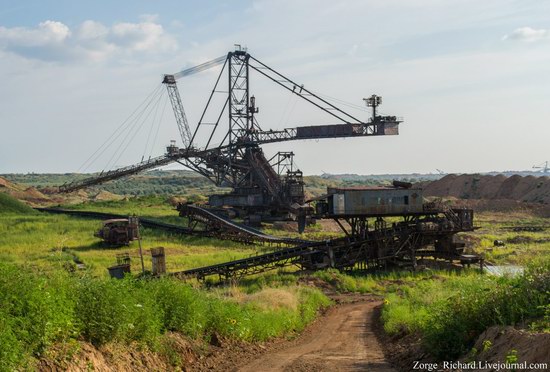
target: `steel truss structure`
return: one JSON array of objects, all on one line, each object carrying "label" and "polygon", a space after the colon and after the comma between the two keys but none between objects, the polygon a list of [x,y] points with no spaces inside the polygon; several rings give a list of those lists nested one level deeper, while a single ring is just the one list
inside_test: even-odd
[{"label": "steel truss structure", "polygon": [[[248,215],[285,218],[299,215],[302,211],[295,209],[304,203],[304,185],[301,171],[279,166],[281,158],[292,163],[293,152],[278,153],[278,160],[267,159],[261,147],[263,144],[295,140],[392,135],[397,135],[401,120],[394,116],[379,116],[375,111],[380,99],[368,104],[373,108],[373,116],[367,120],[361,120],[270,67],[239,48],[224,56],[195,67],[173,74],[164,76],[163,82],[166,86],[179,130],[183,147],[169,146],[165,155],[134,165],[107,172],[79,181],[60,186],[60,192],[70,192],[176,162],[208,178],[217,186],[232,188],[229,194],[212,195],[209,200],[210,207],[230,207],[242,216]],[[250,90],[250,72],[268,79],[277,85],[324,112],[334,120],[334,124],[310,126],[300,126],[275,130],[263,130],[257,120],[258,109],[255,97]],[[196,127],[191,131],[177,86],[178,79],[220,64],[223,65]],[[213,123],[204,119],[213,105],[213,96],[225,91],[227,95]],[[207,133],[205,144],[198,144],[198,132]],[[222,124],[225,116],[228,122],[225,133]],[[215,137],[224,137],[219,143],[213,144]],[[227,81],[227,89],[222,88],[223,80]],[[228,80],[223,79],[225,73]]]},{"label": "steel truss structure", "polygon": [[377,268],[392,264],[416,266],[416,257],[431,257],[448,260],[460,260],[464,244],[453,240],[456,233],[473,230],[473,211],[469,209],[451,209],[447,207],[436,209],[428,204],[425,212],[410,216],[403,216],[403,220],[388,226],[383,218],[375,218],[374,229],[368,229],[368,216],[348,218],[350,225],[355,225],[350,230],[344,228],[340,220],[336,219],[346,232],[346,237],[314,242],[305,242],[296,246],[225,263],[178,272],[170,274],[180,278],[193,278],[203,279],[210,275],[218,275],[223,281],[287,266],[296,266],[303,270],[316,270],[330,267],[342,270],[357,268]]}]

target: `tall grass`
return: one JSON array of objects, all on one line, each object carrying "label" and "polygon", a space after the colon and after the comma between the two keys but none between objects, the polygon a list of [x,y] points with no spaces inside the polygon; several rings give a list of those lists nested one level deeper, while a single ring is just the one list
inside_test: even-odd
[{"label": "tall grass", "polygon": [[46,278],[23,271],[12,265],[0,264],[0,340],[0,370],[8,370],[18,364],[18,362],[32,356],[40,356],[45,349],[53,342],[64,339],[73,335],[76,329],[75,316],[75,299],[71,286],[65,285],[65,278],[57,276]]},{"label": "tall grass", "polygon": [[419,332],[423,337],[424,345],[438,358],[455,358],[469,350],[478,336],[490,326],[499,325],[512,325],[521,324],[525,325],[544,316],[545,307],[550,301],[550,261],[533,263],[522,276],[497,278],[492,276],[472,275],[449,277],[444,280],[419,282],[413,287],[402,287],[398,293],[389,294],[386,298],[382,314],[385,329],[389,334]]},{"label": "tall grass", "polygon": [[197,289],[183,282],[168,278],[156,280],[138,280],[128,277],[123,280],[111,280],[86,277],[82,278],[62,273],[50,274],[38,273],[10,264],[0,263],[0,370],[12,370],[23,366],[34,358],[39,358],[52,344],[75,339],[88,341],[96,345],[112,342],[128,343],[138,342],[154,350],[158,349],[160,336],[168,331],[180,332],[192,338],[208,338],[215,334],[226,337],[250,341],[263,340],[277,336],[290,335],[300,330],[315,317],[316,312],[321,308],[329,305],[330,301],[319,290],[298,286],[278,288],[280,298],[287,298],[282,304],[267,287],[255,293],[245,295],[246,301],[237,301],[221,294]]},{"label": "tall grass", "polygon": [[[28,264],[51,271],[56,271],[72,263],[76,255],[86,266],[88,271],[97,276],[107,277],[107,267],[112,265],[116,254],[121,252],[127,252],[138,260],[138,245],[136,241],[128,247],[117,248],[105,246],[93,234],[101,225],[101,221],[62,215],[54,215],[43,213],[22,214],[14,213],[0,213],[0,261]],[[162,246],[168,251],[167,267],[168,271],[177,271],[246,257],[256,253],[258,249],[242,244],[212,239],[183,236],[152,229],[142,229],[143,245],[145,252],[146,265],[150,267],[150,257],[147,253],[148,248]]]},{"label": "tall grass", "polygon": [[20,214],[31,214],[36,213],[32,208],[23,203],[7,194],[0,192],[0,214],[11,214],[15,213]]}]

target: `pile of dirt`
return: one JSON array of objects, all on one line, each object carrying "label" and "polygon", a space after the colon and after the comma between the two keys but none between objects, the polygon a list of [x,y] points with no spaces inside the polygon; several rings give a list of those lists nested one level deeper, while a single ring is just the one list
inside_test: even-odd
[{"label": "pile of dirt", "polygon": [[511,200],[530,203],[546,204],[550,204],[550,177],[545,176],[541,177],[515,175],[508,177],[501,175],[497,175],[461,174],[463,175],[450,174],[436,181],[430,182],[425,182],[416,185],[423,187],[425,196],[448,197],[453,197],[463,199],[498,200]]},{"label": "pile of dirt", "polygon": [[98,201],[112,201],[123,200],[124,196],[119,195],[106,191],[99,191],[98,193],[91,197],[91,200]]},{"label": "pile of dirt", "polygon": [[35,188],[33,187],[28,187],[10,182],[4,178],[0,177],[0,192],[6,193],[14,198],[24,202],[29,205],[34,206],[38,206],[47,203],[51,202],[51,199]]},{"label": "pile of dirt", "polygon": [[[48,355],[39,361],[39,370],[50,371],[64,370],[69,371],[88,371],[92,370],[103,371],[149,371],[174,370],[178,368],[173,364],[180,365],[180,370],[186,370],[191,365],[197,362],[199,356],[196,352],[191,342],[181,335],[174,333],[168,334],[164,342],[170,351],[164,355],[146,349],[137,344],[132,345],[112,344],[96,347],[90,343],[79,341],[78,345],[70,344],[61,344],[50,349]],[[68,359],[67,355],[72,355]],[[73,350],[66,349],[71,347]]]},{"label": "pile of dirt", "polygon": [[21,186],[11,182],[2,177],[0,177],[0,190],[4,192],[12,192],[21,191],[25,188]]},{"label": "pile of dirt", "polygon": [[51,187],[38,190],[36,187],[30,187],[12,182],[0,177],[0,191],[33,207],[41,207],[62,204],[78,204],[88,200],[99,201],[104,201],[121,200],[125,197],[105,191],[101,191],[93,193],[89,193],[83,190],[66,194],[58,193],[57,189]]},{"label": "pile of dirt", "polygon": [[97,347],[87,342],[80,341],[76,343],[59,344],[49,349],[47,354],[38,361],[37,369],[43,371],[62,371],[83,372],[92,370],[99,371],[224,371],[233,371],[279,344],[287,343],[287,339],[277,339],[264,343],[253,343],[229,339],[213,334],[209,341],[190,339],[178,333],[169,333],[162,340],[158,351],[154,352],[138,344],[127,345],[116,343],[112,343]]},{"label": "pile of dirt", "polygon": [[503,363],[514,350],[517,357],[517,362],[536,363],[545,363],[550,364],[550,356],[548,352],[550,349],[550,333],[533,333],[516,329],[510,326],[505,327],[497,326],[488,328],[484,333],[482,333],[473,348],[478,352],[463,359],[468,362],[472,360],[493,363]]}]

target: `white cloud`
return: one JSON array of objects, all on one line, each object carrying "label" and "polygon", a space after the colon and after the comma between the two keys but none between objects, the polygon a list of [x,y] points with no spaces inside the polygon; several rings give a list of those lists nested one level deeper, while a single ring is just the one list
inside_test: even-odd
[{"label": "white cloud", "polygon": [[81,24],[78,30],[78,37],[82,40],[90,40],[94,39],[103,38],[107,36],[109,32],[108,28],[99,22],[91,20],[87,20]]},{"label": "white cloud", "polygon": [[39,24],[37,28],[33,29],[29,29],[21,27],[8,28],[0,27],[0,40],[3,44],[16,43],[21,46],[29,47],[48,44],[60,43],[70,37],[71,33],[68,27],[62,23],[48,20]]},{"label": "white cloud", "polygon": [[544,29],[539,29],[537,30],[530,27],[522,27],[516,29],[511,33],[506,35],[501,39],[506,40],[516,40],[520,41],[533,42],[543,40],[550,40],[550,30]]},{"label": "white cloud", "polygon": [[111,39],[120,46],[132,51],[149,51],[156,50],[165,51],[177,49],[176,41],[172,37],[165,35],[163,28],[160,24],[149,22],[143,22],[141,23],[119,23],[114,25],[111,30]]},{"label": "white cloud", "polygon": [[145,22],[149,22],[151,23],[158,22],[159,18],[159,15],[157,14],[143,14],[139,16],[140,19]]},{"label": "white cloud", "polygon": [[117,23],[109,27],[97,21],[87,20],[72,30],[66,25],[60,22],[48,20],[41,23],[35,28],[19,27],[8,28],[0,26],[0,50],[12,53],[28,59],[51,61],[82,60],[102,61],[114,56],[127,55],[136,53],[147,54],[167,52],[173,52],[179,48],[176,39],[165,31],[163,27],[154,21],[156,17],[152,15],[144,15],[140,23]]}]

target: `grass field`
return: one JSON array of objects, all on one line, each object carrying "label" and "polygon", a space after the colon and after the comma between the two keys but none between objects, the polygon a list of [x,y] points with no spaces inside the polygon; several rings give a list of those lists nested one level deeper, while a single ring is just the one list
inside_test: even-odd
[{"label": "grass field", "polygon": [[[9,212],[6,208],[0,215],[0,259],[5,262],[9,262],[51,270],[63,269],[75,261],[83,262],[92,274],[98,276],[107,276],[106,268],[114,263],[116,254],[124,252],[129,252],[135,269],[139,261],[138,242],[133,242],[127,247],[114,248],[106,246],[92,234],[101,227],[101,221],[92,219],[36,212],[28,208],[22,213]],[[237,243],[212,239],[188,237],[142,227],[142,245],[145,252],[146,267],[150,269],[150,257],[147,250],[154,247],[164,246],[167,256],[167,270],[172,271],[182,270],[245,257],[262,251],[263,247],[254,247]],[[94,205],[83,205],[76,208],[125,214],[137,214],[173,223],[183,223],[176,211],[166,203],[155,204],[155,199],[146,198],[123,202],[98,202]]]},{"label": "grass field", "polygon": [[[486,212],[476,214],[476,222],[481,228],[473,234],[467,234],[473,238],[472,242],[477,252],[482,253],[487,260],[496,264],[515,264],[524,265],[528,263],[533,259],[543,256],[550,256],[550,219],[533,216],[527,213],[523,212],[500,213],[494,212]],[[504,246],[494,246],[495,239],[504,242]],[[528,231],[533,227],[541,229],[539,231]]]},{"label": "grass field", "polygon": [[[30,368],[52,345],[85,339],[96,344],[139,342],[148,348],[162,352],[163,334],[168,331],[176,331],[191,337],[207,337],[214,332],[233,338],[253,341],[294,334],[312,320],[317,309],[328,305],[328,299],[317,290],[302,287],[297,276],[282,271],[258,275],[243,280],[236,286],[210,289],[167,279],[161,281],[109,280],[106,268],[114,264],[116,253],[130,252],[134,272],[139,271],[138,242],[122,248],[105,247],[93,234],[102,225],[99,220],[37,212],[0,192],[0,344],[8,346],[0,350],[0,370],[11,370],[17,366]],[[479,274],[476,270],[411,272],[403,271],[374,274],[353,273],[349,275],[330,270],[315,273],[314,277],[329,284],[338,291],[368,293],[384,296],[385,302],[382,319],[387,333],[394,334],[420,333],[426,345],[438,356],[459,355],[467,351],[475,337],[488,326],[496,324],[522,324],[534,330],[549,331],[550,309],[548,305],[550,244],[546,228],[550,226],[550,219],[537,218],[525,213],[485,213],[475,216],[480,229],[463,236],[473,249],[495,264],[525,264],[540,261],[520,278],[500,278]],[[213,264],[261,253],[267,248],[205,238],[184,237],[150,229],[142,229],[146,269],[150,268],[149,248],[163,246],[167,254],[167,270],[174,271]],[[148,196],[124,200],[83,203],[69,208],[138,215],[178,224],[185,223],[165,198]],[[304,237],[321,239],[335,234],[324,232],[319,225],[309,227]],[[298,235],[266,226],[264,231],[279,235]],[[74,262],[83,262],[86,269],[76,270]],[[502,240],[506,246],[494,247],[493,240]],[[522,231],[531,226],[540,227],[541,231]]]}]

